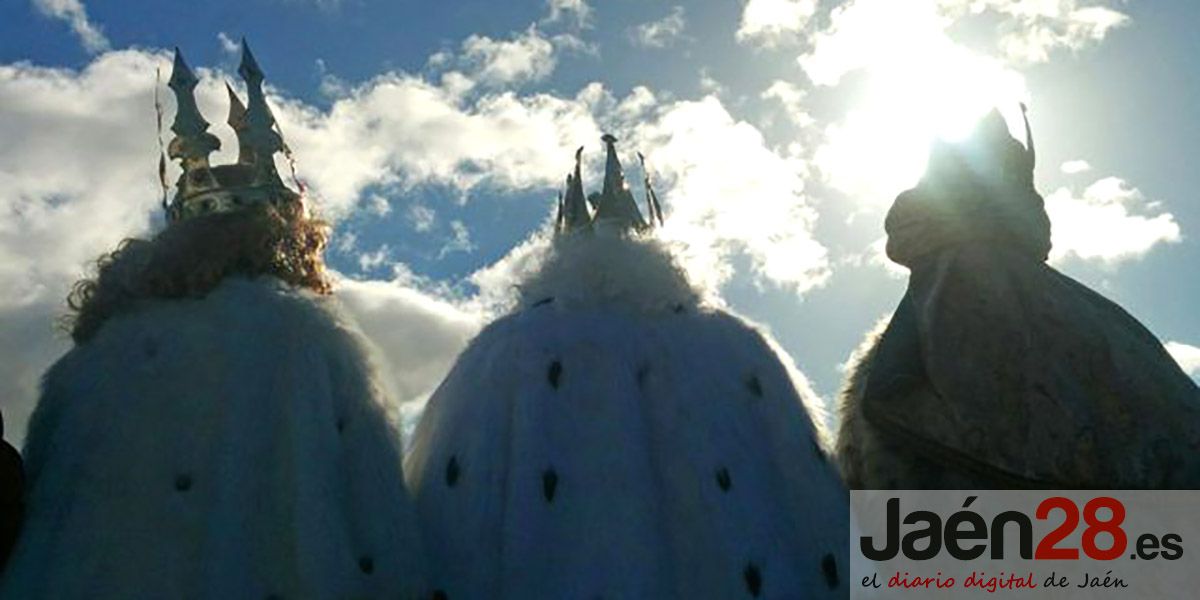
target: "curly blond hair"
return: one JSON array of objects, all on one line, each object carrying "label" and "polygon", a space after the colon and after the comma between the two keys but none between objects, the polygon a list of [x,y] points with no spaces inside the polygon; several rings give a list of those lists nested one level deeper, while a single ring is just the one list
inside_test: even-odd
[{"label": "curly blond hair", "polygon": [[112,252],[102,255],[96,262],[96,277],[77,281],[66,301],[70,310],[63,323],[76,343],[82,343],[94,335],[105,321],[147,298],[202,298],[228,276],[273,276],[290,285],[323,294],[331,292],[322,256],[328,237],[328,226],[322,221],[308,217],[299,202],[280,205],[256,205],[236,211],[211,214],[174,223],[151,239],[126,239]]}]

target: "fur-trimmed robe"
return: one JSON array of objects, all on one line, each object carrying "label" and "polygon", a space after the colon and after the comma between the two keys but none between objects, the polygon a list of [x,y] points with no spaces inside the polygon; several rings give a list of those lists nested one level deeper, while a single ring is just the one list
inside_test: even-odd
[{"label": "fur-trimmed robe", "polygon": [[418,598],[426,593],[414,515],[402,480],[400,438],[387,413],[386,399],[360,334],[332,309],[331,300],[296,291],[271,278],[227,280],[203,299],[151,301],[105,323],[94,337],[66,354],[45,376],[43,394],[31,422],[25,451],[29,475],[28,515],[18,547],[0,585],[4,599]]},{"label": "fur-trimmed robe", "polygon": [[1200,488],[1200,390],[1164,349],[1160,341],[1120,307],[1045,264],[1028,262],[996,249],[977,245],[948,251],[912,276],[908,291],[883,332],[870,338],[854,364],[842,401],[838,454],[845,478],[852,489],[1006,489],[1011,488],[1106,489]]},{"label": "fur-trimmed robe", "polygon": [[1121,307],[1044,263],[1051,246],[1050,224],[1032,181],[1032,163],[1018,160],[1025,151],[998,117],[993,136],[977,135],[965,150],[935,153],[919,186],[899,195],[886,220],[888,256],[911,269],[908,289],[884,331],[860,351],[842,399],[838,455],[844,475],[851,489],[1158,488],[1200,488],[1200,389],[1180,368],[1153,334]]},{"label": "fur-trimmed robe", "polygon": [[658,244],[597,235],[563,239],[539,272],[522,283],[522,306],[485,329],[470,345],[430,400],[417,430],[407,466],[430,556],[431,584],[452,599],[600,598],[844,598],[847,592],[847,499],[797,387],[798,379],[763,335],[741,319],[699,303]]}]

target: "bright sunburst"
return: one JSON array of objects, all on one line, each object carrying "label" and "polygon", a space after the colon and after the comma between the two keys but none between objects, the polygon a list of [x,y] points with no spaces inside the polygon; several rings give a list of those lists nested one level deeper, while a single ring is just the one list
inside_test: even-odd
[{"label": "bright sunburst", "polygon": [[818,152],[817,161],[834,186],[848,192],[858,200],[874,206],[889,204],[897,192],[913,184],[924,170],[929,144],[938,138],[954,141],[965,136],[981,116],[995,107],[1001,110],[1012,124],[1019,123],[1019,103],[1029,101],[1024,78],[998,60],[978,54],[950,38],[942,21],[931,6],[928,11],[896,10],[889,22],[847,20],[854,31],[849,37],[857,40],[853,61],[845,60],[846,46],[830,49],[842,52],[841,64],[829,64],[818,51],[808,57],[806,68],[833,77],[858,69],[865,71],[866,83],[843,122],[826,128],[827,145]]}]

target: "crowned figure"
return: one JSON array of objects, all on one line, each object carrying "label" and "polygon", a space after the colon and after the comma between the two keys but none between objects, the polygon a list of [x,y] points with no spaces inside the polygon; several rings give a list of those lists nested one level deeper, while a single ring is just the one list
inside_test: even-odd
[{"label": "crowned figure", "polygon": [[273,157],[285,147],[263,93],[263,74],[244,44],[240,71],[249,91],[245,107],[231,90],[231,116],[240,147],[237,163],[210,167],[208,155],[219,147],[192,95],[198,81],[177,50],[170,84],[178,102],[168,154],[183,166],[163,230],[149,240],[129,239],[99,261],[96,277],[79,282],[70,297],[72,349],[46,373],[24,449],[28,474],[27,519],[0,587],[4,599],[426,598],[427,592],[415,518],[404,484],[397,418],[365,338],[335,305],[321,260],[328,228],[307,213],[302,196],[279,180]]},{"label": "crowned figure", "polygon": [[602,191],[586,198],[578,158],[560,201],[555,235],[536,268],[519,282],[517,306],[474,338],[430,400],[415,433],[406,468],[429,555],[431,587],[449,599],[596,598],[845,598],[847,591],[847,498],[808,405],[814,399],[803,378],[765,332],[703,299],[654,232],[662,222],[658,199],[646,177],[645,217],[625,182],[613,136],[604,136],[607,158]]},{"label": "crowned figure", "polygon": [[870,335],[856,356],[842,399],[838,460],[851,489],[1140,488],[1200,488],[1200,390],[1165,350],[1161,341],[1118,305],[1045,264],[1051,247],[1050,223],[1034,183],[1035,151],[1027,117],[1025,146],[1010,135],[1002,114],[994,111],[980,122],[971,137],[959,144],[937,143],[932,150],[926,172],[916,188],[900,193],[885,220],[888,257],[911,270],[907,291],[884,329]]}]

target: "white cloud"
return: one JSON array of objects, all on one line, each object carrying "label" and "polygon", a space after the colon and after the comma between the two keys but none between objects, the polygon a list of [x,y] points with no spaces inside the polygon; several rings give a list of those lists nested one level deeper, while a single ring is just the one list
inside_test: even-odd
[{"label": "white cloud", "polygon": [[325,111],[276,97],[272,99],[284,131],[300,163],[302,173],[322,199],[322,208],[335,218],[353,208],[364,188],[377,185],[407,187],[425,184],[448,185],[465,194],[482,184],[501,191],[558,186],[565,160],[581,140],[598,139],[599,132],[587,105],[579,100],[544,94],[520,96],[510,92],[488,93],[468,101],[449,90],[408,74],[392,73],[377,78],[351,91]]},{"label": "white cloud", "polygon": [[485,315],[465,308],[454,302],[424,290],[402,272],[400,277],[391,281],[361,281],[342,279],[337,283],[336,293],[341,303],[380,349],[386,361],[384,372],[392,375],[398,399],[402,402],[418,400],[428,395],[441,380],[458,354],[483,324]]},{"label": "white cloud", "polygon": [[890,0],[851,0],[833,9],[828,26],[810,36],[811,49],[797,59],[804,72],[818,85],[829,86],[837,85],[845,74],[861,69],[898,69],[910,73],[939,64],[938,53],[953,49],[953,42],[943,33],[951,22],[938,14],[932,2],[921,0],[914,2],[897,2]]},{"label": "white cloud", "polygon": [[420,232],[427,232],[431,230],[436,221],[436,212],[427,206],[417,203],[409,205],[406,215],[407,219],[412,225],[415,231]]},{"label": "white cloud", "polygon": [[21,141],[17,144],[0,144],[0,282],[0,311],[47,300],[58,301],[66,292],[65,284],[79,275],[83,264],[128,235],[146,232],[161,197],[154,166],[157,156],[152,109],[147,106],[155,69],[164,63],[166,56],[125,50],[99,56],[82,71],[42,68],[26,64],[0,65],[0,139]]},{"label": "white cloud", "polygon": [[798,39],[798,34],[804,30],[817,10],[817,0],[748,0],[743,8],[740,23],[735,35],[739,42],[748,43],[769,47]]},{"label": "white cloud", "polygon": [[906,280],[910,275],[910,269],[893,261],[887,256],[886,249],[887,235],[879,237],[863,250],[858,252],[845,253],[838,256],[837,263],[838,268],[845,266],[858,268],[867,267],[876,267],[880,269],[890,278],[900,280]]},{"label": "white cloud", "polygon": [[1102,41],[1111,31],[1129,23],[1129,16],[1101,4],[1082,3],[1077,0],[1030,1],[1014,0],[940,0],[943,10],[960,17],[963,13],[980,14],[990,11],[1005,18],[1002,24],[998,45],[1007,58],[1026,63],[1042,63],[1048,61],[1052,52],[1061,49],[1078,51]]},{"label": "white cloud", "polygon": [[34,6],[46,16],[66,22],[79,39],[85,50],[93,54],[105,51],[110,48],[110,43],[104,34],[101,27],[95,24],[89,19],[86,8],[80,0],[33,0]]},{"label": "white cloud", "polygon": [[538,31],[534,25],[510,40],[496,40],[482,35],[472,35],[462,42],[463,55],[470,68],[469,77],[489,85],[500,86],[526,83],[543,79],[552,72],[556,63],[553,44]]},{"label": "white cloud", "polygon": [[360,253],[358,259],[359,270],[363,273],[368,273],[386,264],[391,264],[391,247],[387,244],[381,244],[375,251]]},{"label": "white cloud", "polygon": [[517,293],[513,286],[516,282],[524,280],[537,268],[544,256],[544,251],[551,239],[550,221],[547,217],[546,225],[534,231],[524,240],[517,244],[501,259],[476,271],[469,276],[469,281],[478,288],[478,293],[469,304],[484,313],[499,314],[516,305]]},{"label": "white cloud", "polygon": [[1163,211],[1159,204],[1147,201],[1142,193],[1117,177],[1107,177],[1090,184],[1080,196],[1064,186],[1045,197],[1046,209],[1051,219],[1053,248],[1051,254],[1051,261],[1060,261],[1070,256],[1086,260],[1096,260],[1111,264],[1140,257],[1158,244],[1178,242],[1181,238],[1180,228],[1171,213]]},{"label": "white cloud", "polygon": [[1091,170],[1091,166],[1086,160],[1071,160],[1063,163],[1060,167],[1061,172],[1068,175],[1078,174],[1087,172]]},{"label": "white cloud", "polygon": [[240,55],[241,47],[238,41],[223,31],[219,31],[217,34],[217,39],[222,51],[227,55],[232,57]]},{"label": "white cloud", "polygon": [[894,68],[908,63],[908,69],[935,68],[939,63],[936,53],[952,46],[965,49],[946,32],[953,26],[981,17],[998,16],[1001,21],[994,40],[981,40],[993,44],[1008,63],[1038,63],[1048,61],[1052,52],[1061,49],[1078,51],[1102,41],[1112,30],[1128,21],[1125,15],[1101,6],[1079,6],[1078,0],[912,0],[901,2],[890,0],[850,0],[832,10],[828,27],[811,35],[811,51],[800,57],[800,64],[816,84],[833,86],[845,74],[858,69],[878,67]]},{"label": "white cloud", "polygon": [[1179,364],[1184,371],[1192,377],[1196,379],[1200,379],[1200,348],[1192,345],[1172,341],[1165,344],[1166,349]]},{"label": "white cloud", "polygon": [[619,102],[612,112],[623,122],[633,122],[643,118],[659,101],[650,89],[644,86],[637,86],[631,90],[629,94]]},{"label": "white cloud", "polygon": [[391,205],[387,197],[380,194],[370,194],[363,202],[364,209],[370,214],[377,217],[382,217],[391,213]]},{"label": "white cloud", "polygon": [[586,0],[547,0],[547,5],[549,9],[549,13],[543,22],[554,23],[570,19],[576,28],[586,28],[591,26],[592,16],[592,9]]},{"label": "white cloud", "polygon": [[799,294],[823,284],[830,276],[826,249],[812,236],[817,214],[804,194],[803,165],[797,160],[770,151],[759,129],[732,116],[718,98],[711,95],[697,101],[681,101],[659,107],[656,119],[640,123],[634,130],[630,146],[643,149],[659,183],[660,194],[670,208],[663,237],[682,243],[683,263],[700,286],[713,291],[731,276],[730,258],[739,254],[749,259],[756,282],[789,288]]},{"label": "white cloud", "polygon": [[775,100],[780,104],[789,120],[798,127],[809,127],[814,123],[814,119],[808,114],[804,104],[807,97],[807,91],[793,83],[782,80],[775,80],[769,87],[760,94],[760,98],[767,100]]},{"label": "white cloud", "polygon": [[725,94],[727,90],[719,81],[712,76],[710,70],[706,67],[701,67],[698,74],[699,78],[699,87],[702,92],[707,95],[720,96]]},{"label": "white cloud", "polygon": [[468,253],[473,252],[476,248],[470,237],[469,231],[465,224],[459,220],[451,220],[450,225],[452,236],[443,246],[439,251],[438,258],[443,258],[450,253],[459,252]]},{"label": "white cloud", "polygon": [[632,27],[627,33],[633,45],[649,48],[660,48],[669,47],[681,38],[686,27],[685,9],[681,6],[677,5],[671,8],[670,13],[661,19],[645,23]]}]

